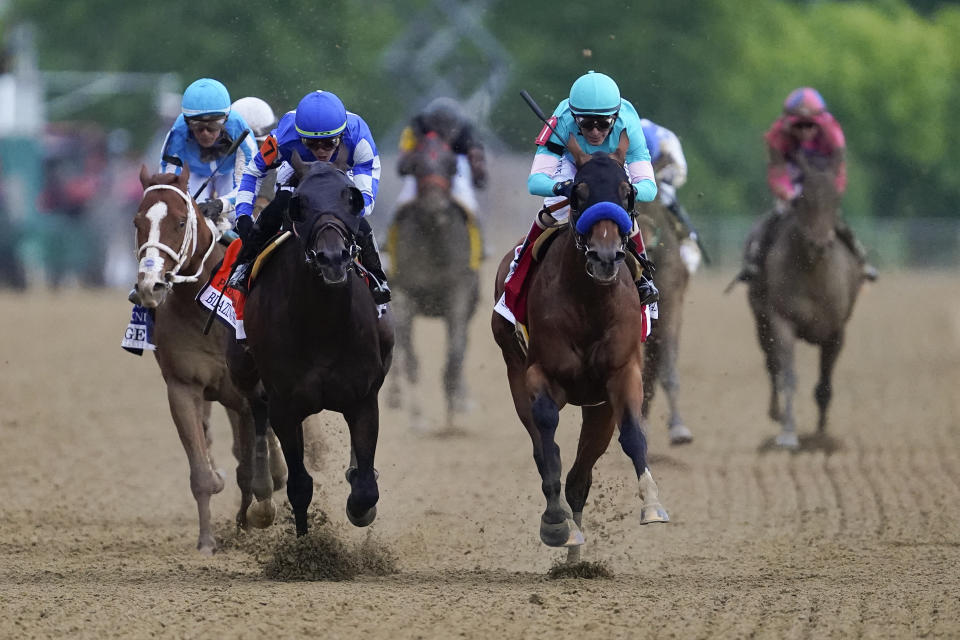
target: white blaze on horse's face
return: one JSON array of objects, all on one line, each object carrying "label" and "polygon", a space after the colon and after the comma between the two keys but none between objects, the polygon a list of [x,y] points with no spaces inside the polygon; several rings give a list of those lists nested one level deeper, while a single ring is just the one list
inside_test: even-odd
[{"label": "white blaze on horse's face", "polygon": [[167,287],[163,276],[164,272],[164,257],[156,246],[160,243],[161,224],[168,214],[168,208],[166,203],[159,201],[148,209],[144,216],[150,223],[147,241],[140,245],[146,247],[140,260],[138,270],[138,289],[145,306],[152,306],[147,302],[155,302],[154,297],[155,286],[159,291],[158,284]]}]

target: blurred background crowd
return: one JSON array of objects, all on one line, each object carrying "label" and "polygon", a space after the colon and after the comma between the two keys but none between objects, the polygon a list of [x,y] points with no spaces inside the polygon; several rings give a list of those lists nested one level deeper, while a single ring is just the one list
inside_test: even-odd
[{"label": "blurred background crowd", "polygon": [[[490,194],[525,193],[525,175],[495,167],[528,168],[540,124],[517,94],[526,88],[547,111],[565,96],[572,81],[590,68],[612,75],[641,114],[673,130],[682,139],[690,170],[684,199],[718,268],[734,268],[749,224],[770,205],[763,135],[790,90],[801,85],[817,87],[847,136],[849,181],[843,211],[878,265],[892,267],[955,267],[960,257],[960,3],[935,0],[782,0],[734,2],[675,0],[670,3],[600,0],[589,3],[507,2],[500,0],[408,0],[367,2],[295,0],[248,3],[174,0],[152,5],[113,0],[66,3],[49,0],[0,0],[0,286],[128,286],[135,271],[131,219],[142,192],[137,176],[142,162],[155,171],[164,135],[179,112],[181,91],[196,77],[214,77],[228,85],[232,96],[259,95],[281,115],[313,88],[334,91],[370,125],[384,161],[379,209],[389,209],[398,137],[410,117],[437,95],[458,98],[483,135],[491,168]],[[523,229],[538,204],[487,212],[488,219],[514,220]]]}]

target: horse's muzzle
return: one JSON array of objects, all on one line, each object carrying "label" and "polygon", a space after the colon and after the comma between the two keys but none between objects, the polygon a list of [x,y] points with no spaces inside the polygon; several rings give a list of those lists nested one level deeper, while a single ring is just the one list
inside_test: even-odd
[{"label": "horse's muzzle", "polygon": [[338,252],[318,251],[311,249],[306,252],[306,261],[314,274],[322,278],[325,284],[335,286],[342,285],[347,282],[349,267],[352,257],[349,251],[345,249]]},{"label": "horse's muzzle", "polygon": [[158,308],[164,301],[168,292],[172,289],[172,283],[155,281],[150,287],[147,283],[138,282],[134,285],[134,289],[139,302],[135,303],[145,308]]},{"label": "horse's muzzle", "polygon": [[612,250],[600,250],[588,249],[585,253],[586,260],[585,267],[587,274],[595,281],[601,284],[609,285],[616,281],[619,267],[625,260],[625,253],[622,249]]}]

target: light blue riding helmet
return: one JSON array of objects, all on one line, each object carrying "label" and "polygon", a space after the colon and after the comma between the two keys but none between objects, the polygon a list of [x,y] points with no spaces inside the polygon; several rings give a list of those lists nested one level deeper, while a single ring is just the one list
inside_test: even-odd
[{"label": "light blue riding helmet", "polygon": [[574,115],[611,115],[616,113],[620,110],[621,98],[619,88],[615,81],[607,75],[590,70],[575,81],[571,87],[569,99],[569,107]]},{"label": "light blue riding helmet", "polygon": [[295,129],[302,138],[330,138],[338,136],[345,130],[347,118],[345,108],[341,100],[333,93],[318,90],[307,94],[298,104],[295,117]]},{"label": "light blue riding helmet", "polygon": [[231,101],[228,91],[224,85],[216,80],[208,78],[201,78],[190,84],[184,92],[182,98],[182,113],[185,118],[194,118],[208,116],[225,116],[229,114],[231,106]]}]

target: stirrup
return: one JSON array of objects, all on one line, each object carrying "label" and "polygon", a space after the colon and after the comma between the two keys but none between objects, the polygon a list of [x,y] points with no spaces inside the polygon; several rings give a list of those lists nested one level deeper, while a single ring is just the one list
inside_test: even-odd
[{"label": "stirrup", "polygon": [[659,291],[652,281],[646,277],[641,277],[641,279],[635,282],[640,298],[641,305],[648,305],[659,301]]}]

